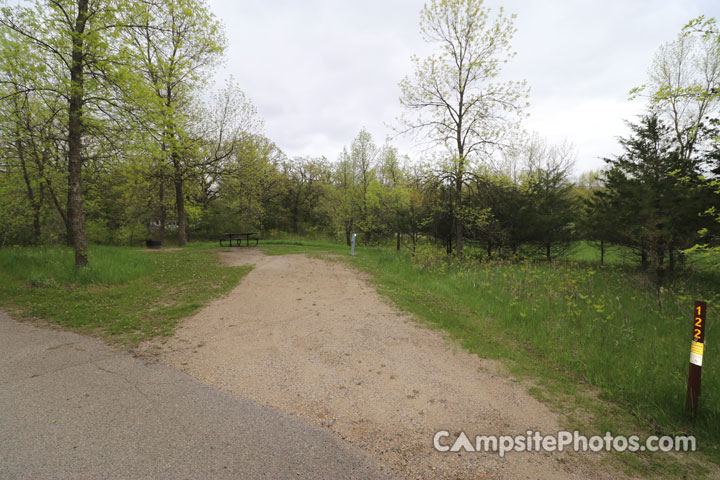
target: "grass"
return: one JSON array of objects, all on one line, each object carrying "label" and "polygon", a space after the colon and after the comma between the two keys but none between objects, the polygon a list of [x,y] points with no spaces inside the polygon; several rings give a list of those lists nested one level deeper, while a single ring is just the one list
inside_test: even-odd
[{"label": "grass", "polygon": [[310,253],[327,252],[338,254],[345,254],[349,252],[349,247],[335,243],[324,241],[311,241],[290,239],[288,240],[262,240],[259,245],[263,252],[269,255],[302,254]]},{"label": "grass", "polygon": [[15,248],[0,250],[0,272],[13,278],[24,282],[29,286],[55,288],[65,285],[83,286],[94,285],[120,285],[152,272],[152,264],[147,261],[147,256],[133,249],[101,246],[91,246],[92,262],[90,268],[80,269],[73,268],[74,262],[72,251],[68,248],[57,247]]},{"label": "grass", "polygon": [[[448,261],[441,253],[424,248],[414,257],[390,248],[359,247],[357,257],[343,256],[344,260],[371,275],[380,292],[430,326],[442,329],[468,350],[484,357],[504,360],[514,374],[530,379],[531,392],[565,415],[566,428],[577,428],[587,434],[599,433],[659,435],[696,434],[702,455],[616,454],[612,460],[631,473],[680,477],[687,475],[700,476],[706,473],[705,459],[720,463],[720,369],[711,352],[720,352],[720,334],[712,318],[714,305],[720,304],[720,284],[717,277],[697,274],[677,280],[663,295],[663,314],[658,313],[656,289],[628,263],[626,253],[619,248],[607,251],[606,266],[598,266],[599,255],[587,244],[580,244],[570,254],[571,261],[508,263],[460,263]],[[706,360],[703,370],[703,386],[699,416],[693,421],[687,420],[684,405],[694,299],[707,300],[711,317],[706,336]],[[285,244],[277,243],[264,247],[275,253],[309,250],[326,250],[347,254],[347,247],[296,241]]]},{"label": "grass", "polygon": [[0,250],[0,307],[6,308],[23,317],[38,318],[83,332],[90,332],[102,335],[114,342],[132,345],[156,335],[170,335],[178,319],[192,314],[210,300],[229,291],[250,271],[250,267],[225,267],[220,265],[213,249],[202,246],[170,252],[147,252],[132,248],[92,246],[90,250],[90,268],[77,270],[73,266],[73,251],[64,247],[38,248],[16,248]]},{"label": "grass", "polygon": [[[599,244],[581,241],[574,244],[566,256],[570,260],[579,262],[596,263],[600,263],[600,251]],[[626,247],[617,245],[606,245],[605,250],[604,263],[607,265],[623,265],[630,266],[637,263],[638,254]]]}]

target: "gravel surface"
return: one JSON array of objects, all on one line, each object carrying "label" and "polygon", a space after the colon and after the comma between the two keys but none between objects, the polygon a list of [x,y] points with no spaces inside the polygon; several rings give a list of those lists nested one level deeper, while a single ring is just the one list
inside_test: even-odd
[{"label": "gravel surface", "polygon": [[511,453],[502,459],[493,453],[439,453],[432,448],[433,433],[440,430],[463,431],[472,436],[498,434],[523,435],[530,429],[553,435],[560,429],[557,415],[527,393],[526,387],[513,381],[496,362],[480,359],[444,339],[440,332],[423,327],[384,302],[361,274],[342,264],[300,255],[266,256],[256,249],[238,250],[220,253],[229,265],[255,264],[255,268],[230,295],[215,302],[181,324],[173,338],[143,346],[143,353],[157,355],[160,360],[221,389],[283,411],[320,426],[369,453],[401,477],[413,478],[528,478],[542,479],[619,478],[619,473],[599,465],[602,456],[561,453]]},{"label": "gravel surface", "polygon": [[127,353],[114,350],[97,339],[16,322],[0,311],[0,479],[124,479],[274,479],[323,478],[384,479],[389,475],[362,450],[351,446],[321,428],[196,381],[176,369],[156,363],[149,365]]}]

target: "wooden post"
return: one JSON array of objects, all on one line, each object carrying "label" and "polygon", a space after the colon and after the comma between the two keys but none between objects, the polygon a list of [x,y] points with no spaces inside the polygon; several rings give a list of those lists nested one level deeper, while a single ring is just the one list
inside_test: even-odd
[{"label": "wooden post", "polygon": [[693,313],[693,332],[691,345],[690,364],[686,402],[686,407],[691,417],[695,417],[698,405],[701,386],[701,376],[704,348],[704,342],[707,306],[706,302],[695,301],[695,307]]}]

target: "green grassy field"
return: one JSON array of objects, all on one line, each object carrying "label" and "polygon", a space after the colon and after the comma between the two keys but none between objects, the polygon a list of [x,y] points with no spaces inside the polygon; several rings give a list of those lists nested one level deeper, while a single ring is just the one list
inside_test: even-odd
[{"label": "green grassy field", "polygon": [[83,332],[92,332],[106,336],[111,341],[133,345],[150,336],[171,334],[178,319],[190,315],[210,300],[229,291],[250,271],[250,267],[224,267],[219,264],[215,249],[206,244],[178,251],[145,252],[134,248],[93,246],[89,249],[91,267],[79,270],[73,268],[73,251],[64,247],[38,248],[13,248],[0,250],[0,305],[23,317],[38,318]]}]

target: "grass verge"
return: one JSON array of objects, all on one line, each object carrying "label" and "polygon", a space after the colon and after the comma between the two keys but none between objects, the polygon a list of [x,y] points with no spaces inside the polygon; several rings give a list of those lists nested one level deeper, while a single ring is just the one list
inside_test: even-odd
[{"label": "grass verge", "polygon": [[170,335],[178,319],[192,314],[212,299],[230,291],[252,267],[221,267],[216,255],[217,249],[202,246],[170,252],[162,251],[148,252],[133,248],[92,246],[90,250],[90,268],[76,270],[73,266],[73,251],[64,247],[38,248],[16,248],[0,250],[0,306],[22,317],[38,318],[82,332],[99,334],[114,342],[132,346],[143,340],[156,335]]},{"label": "grass verge", "polygon": [[268,255],[302,254],[323,252],[337,254],[347,254],[349,251],[349,247],[330,242],[318,241],[292,240],[264,240],[260,242],[259,246],[264,253]]}]

